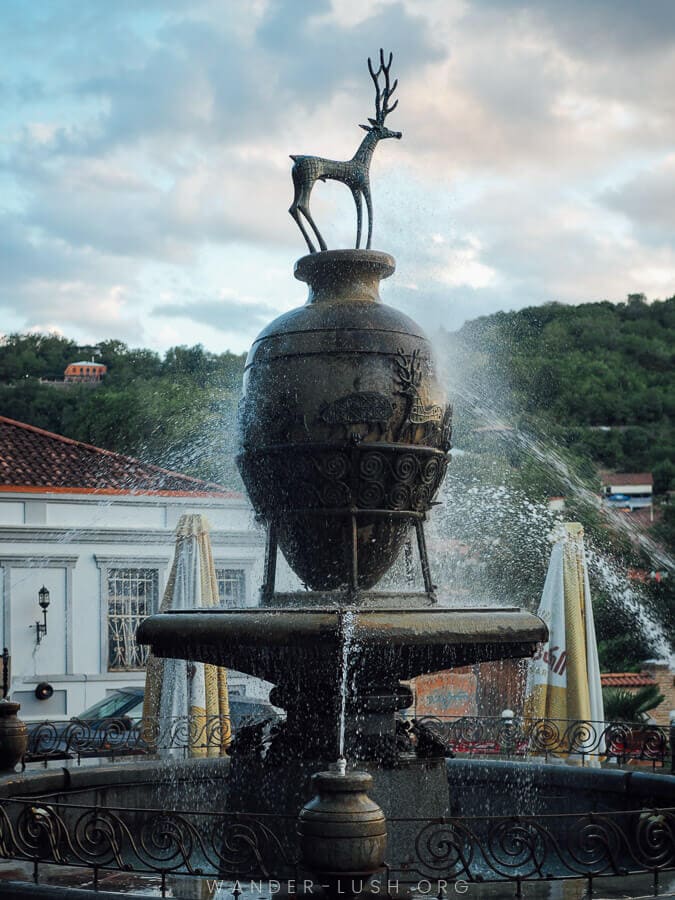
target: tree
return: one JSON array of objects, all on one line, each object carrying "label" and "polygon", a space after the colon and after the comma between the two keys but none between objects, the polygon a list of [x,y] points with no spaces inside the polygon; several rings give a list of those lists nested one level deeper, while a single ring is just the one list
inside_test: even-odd
[{"label": "tree", "polygon": [[653,710],[666,698],[660,693],[657,685],[648,685],[633,692],[627,689],[615,688],[603,688],[603,702],[605,719],[610,722],[644,722],[648,720],[648,712]]}]

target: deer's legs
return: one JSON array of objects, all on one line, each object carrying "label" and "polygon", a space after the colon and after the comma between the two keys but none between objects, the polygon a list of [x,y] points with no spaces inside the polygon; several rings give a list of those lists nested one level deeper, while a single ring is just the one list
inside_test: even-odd
[{"label": "deer's legs", "polygon": [[358,250],[360,246],[362,223],[362,209],[361,194],[359,188],[352,188],[352,192],[356,207],[357,215],[356,248]]},{"label": "deer's legs", "polygon": [[296,222],[308,246],[310,253],[315,253],[316,249],[310,238],[299,214],[298,209],[294,204],[289,209],[290,214]]},{"label": "deer's legs", "polygon": [[371,249],[371,245],[373,222],[373,216],[372,203],[369,184],[363,188],[363,193],[365,198],[368,215],[368,233],[366,249]]},{"label": "deer's legs", "polygon": [[294,196],[293,201],[289,209],[289,213],[296,222],[308,246],[310,254],[317,251],[309,236],[300,216],[299,209],[302,202],[306,202],[308,198],[306,196],[299,178],[295,164],[292,171],[292,175],[294,187]]},{"label": "deer's legs", "polygon": [[323,251],[327,250],[327,246],[320,232],[313,219],[309,210],[308,201],[298,205],[298,209],[305,217],[314,232],[319,243],[320,249]]}]

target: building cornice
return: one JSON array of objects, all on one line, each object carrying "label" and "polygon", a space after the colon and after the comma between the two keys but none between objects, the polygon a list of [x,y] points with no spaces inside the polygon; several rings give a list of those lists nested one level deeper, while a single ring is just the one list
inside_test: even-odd
[{"label": "building cornice", "polygon": [[[106,543],[110,544],[149,543],[175,545],[175,530],[169,529],[81,528],[56,528],[52,526],[0,526],[0,543],[67,543],[76,544]],[[256,531],[225,531],[211,530],[210,535],[213,546],[232,546],[261,547],[264,543],[264,535]]]},{"label": "building cornice", "polygon": [[229,495],[203,492],[199,494],[160,492],[145,493],[133,492],[80,491],[76,489],[61,488],[57,491],[41,487],[26,487],[0,486],[0,500],[40,500],[53,503],[61,503],[70,500],[79,504],[107,505],[119,505],[136,504],[162,506],[171,505],[208,507],[251,510],[250,502],[242,495]]},{"label": "building cornice", "polygon": [[16,568],[21,567],[35,568],[64,567],[72,568],[76,565],[79,558],[77,555],[69,555],[17,554],[5,555],[0,552],[0,566]]},{"label": "building cornice", "polygon": [[121,554],[115,555],[106,554],[102,555],[98,554],[94,554],[94,558],[96,563],[99,568],[124,565],[147,568],[161,567],[168,566],[171,561],[171,556],[146,556]]}]

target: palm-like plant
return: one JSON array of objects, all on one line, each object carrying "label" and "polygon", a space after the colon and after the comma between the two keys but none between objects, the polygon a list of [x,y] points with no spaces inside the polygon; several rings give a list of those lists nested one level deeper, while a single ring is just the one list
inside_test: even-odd
[{"label": "palm-like plant", "polygon": [[664,696],[660,693],[657,685],[649,685],[632,692],[624,688],[603,688],[603,697],[605,720],[612,722],[644,722],[649,718],[647,712],[652,710],[664,700]]}]

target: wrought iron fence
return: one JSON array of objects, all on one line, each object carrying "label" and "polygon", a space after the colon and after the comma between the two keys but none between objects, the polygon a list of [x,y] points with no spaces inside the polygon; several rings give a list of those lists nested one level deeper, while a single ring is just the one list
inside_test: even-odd
[{"label": "wrought iron fence", "polygon": [[[0,857],[4,859],[32,863],[37,882],[43,865],[93,869],[95,883],[103,872],[120,872],[157,877],[163,897],[172,875],[234,881],[248,879],[312,879],[313,875],[302,867],[295,849],[295,817],[246,814],[91,806],[57,802],[43,798],[1,800],[0,807]],[[513,882],[518,895],[524,882],[574,878],[592,880],[601,877],[649,874],[656,880],[659,874],[675,868],[675,808],[577,814],[446,818],[431,820],[399,818],[388,820],[390,845],[401,846],[401,834],[407,841],[405,859],[389,859],[379,876],[381,884],[418,884],[425,879],[435,892],[437,885],[457,883]]]},{"label": "wrought iron fence", "polygon": [[422,716],[412,721],[421,725],[456,755],[477,756],[505,756],[511,758],[533,757],[542,759],[575,757],[584,766],[596,761],[610,761],[616,764],[648,763],[652,768],[662,768],[672,756],[669,728],[647,723],[577,721],[557,719],[535,719],[527,718]]},{"label": "wrought iron fence", "polygon": [[147,717],[140,719],[131,719],[126,717],[110,718],[89,721],[75,719],[68,722],[46,721],[29,726],[29,737],[27,751],[23,759],[23,764],[70,758],[78,760],[94,756],[104,756],[112,759],[151,754],[164,750],[182,752],[186,757],[191,753],[206,755],[226,755],[236,739],[242,746],[254,737],[272,729],[276,720],[261,714],[234,719],[224,715],[168,717]]},{"label": "wrought iron fence", "polygon": [[[257,815],[80,805],[34,798],[29,800],[7,799],[0,800],[0,858],[27,861],[37,866],[43,864],[93,869],[95,873],[114,871],[159,876],[165,891],[168,875],[228,877],[291,877],[297,868],[284,836],[289,823],[281,817]],[[269,869],[264,860],[275,859],[275,872]]]},{"label": "wrought iron fence", "polygon": [[[534,758],[543,760],[574,757],[584,765],[602,761],[622,765],[646,764],[654,768],[663,768],[673,755],[668,728],[646,723],[602,722],[520,718],[420,716],[402,721],[424,732],[434,740],[435,752],[476,757]],[[75,720],[65,723],[47,721],[30,726],[28,749],[23,763],[69,758],[78,760],[93,756],[106,756],[114,759],[166,750],[184,754],[229,755],[236,740],[238,752],[245,752],[247,746],[258,747],[261,740],[270,739],[279,720],[271,720],[262,714],[235,721],[226,716],[161,717],[140,719],[116,718],[91,721]]]},{"label": "wrought iron fence", "polygon": [[[675,808],[597,813],[446,818],[434,821],[391,819],[388,827],[393,830],[415,824],[417,828],[414,846],[414,859],[401,871],[408,880],[412,877],[448,881],[486,882],[503,880],[518,882],[576,877],[590,880],[601,877],[636,875],[640,873],[654,874],[675,868]],[[392,864],[389,871],[397,876],[399,872]]]}]

